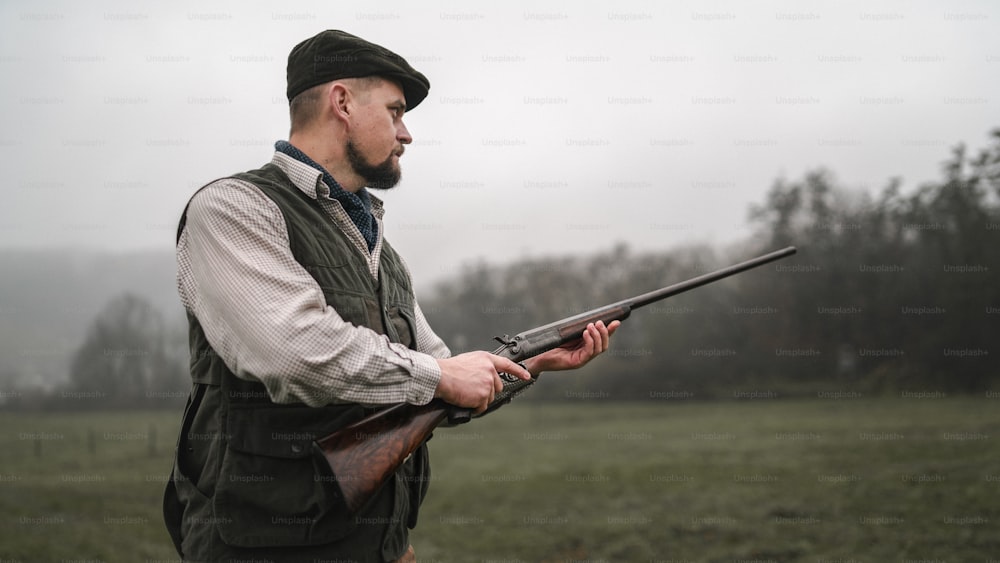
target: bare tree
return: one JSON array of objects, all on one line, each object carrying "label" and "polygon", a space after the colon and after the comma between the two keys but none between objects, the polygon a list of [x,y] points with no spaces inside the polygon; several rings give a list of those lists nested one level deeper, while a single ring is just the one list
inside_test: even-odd
[{"label": "bare tree", "polygon": [[86,403],[105,407],[140,406],[162,403],[164,398],[170,399],[180,397],[184,388],[184,367],[177,354],[175,331],[170,330],[162,314],[145,299],[130,293],[125,293],[111,300],[89,327],[83,343],[74,355],[70,368],[70,397],[96,399]]}]

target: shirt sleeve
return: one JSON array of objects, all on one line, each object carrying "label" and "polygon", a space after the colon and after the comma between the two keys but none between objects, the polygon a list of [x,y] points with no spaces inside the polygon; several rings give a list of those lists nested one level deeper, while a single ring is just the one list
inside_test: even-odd
[{"label": "shirt sleeve", "polygon": [[369,404],[413,403],[424,404],[431,400],[440,378],[440,369],[432,354],[443,353],[428,326],[423,330],[426,353],[414,351],[373,331],[344,321],[327,302],[318,284],[292,256],[284,217],[276,204],[250,183],[224,178],[202,189],[192,198],[187,211],[186,225],[177,246],[178,286],[183,304],[199,321],[211,346],[237,377],[262,382],[275,403],[301,402],[313,406],[342,402]]},{"label": "shirt sleeve", "polygon": [[415,308],[417,350],[425,353],[435,358],[442,359],[452,356],[450,350],[443,340],[433,331],[425,317],[418,303]]}]

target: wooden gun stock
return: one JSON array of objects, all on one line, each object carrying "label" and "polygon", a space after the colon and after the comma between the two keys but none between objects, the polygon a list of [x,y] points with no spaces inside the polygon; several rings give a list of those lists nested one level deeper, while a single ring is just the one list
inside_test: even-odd
[{"label": "wooden gun stock", "polygon": [[314,442],[314,448],[325,460],[343,495],[345,503],[352,514],[358,513],[364,506],[402,465],[408,457],[428,439],[433,431],[447,416],[449,405],[440,400],[436,399],[425,405],[398,404],[370,415],[350,425]]}]

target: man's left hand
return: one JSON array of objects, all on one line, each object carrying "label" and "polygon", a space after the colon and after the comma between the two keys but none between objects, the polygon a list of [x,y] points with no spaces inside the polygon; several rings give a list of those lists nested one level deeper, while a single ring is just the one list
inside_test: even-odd
[{"label": "man's left hand", "polygon": [[575,369],[581,367],[608,349],[611,336],[622,323],[616,320],[605,326],[603,321],[589,324],[583,333],[580,339],[536,356],[525,361],[524,363],[531,375],[537,375],[545,371],[558,371]]}]

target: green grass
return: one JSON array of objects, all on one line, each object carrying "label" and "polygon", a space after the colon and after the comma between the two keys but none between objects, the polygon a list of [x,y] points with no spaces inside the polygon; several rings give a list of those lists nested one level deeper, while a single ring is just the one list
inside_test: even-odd
[{"label": "green grass", "polygon": [[[431,442],[433,461],[432,489],[412,538],[420,561],[707,561],[905,561],[909,560],[984,561],[1000,558],[1000,445],[1000,403],[995,399],[951,398],[938,400],[842,400],[616,404],[595,400],[559,405],[515,404],[464,427],[439,430]],[[0,414],[0,558],[24,561],[99,559],[106,561],[177,560],[159,517],[160,497],[180,413],[138,413]]]},{"label": "green grass", "polygon": [[160,514],[161,494],[169,472],[180,414],[166,411],[124,413],[62,413],[0,414],[0,547],[0,558],[21,561],[101,560],[109,562],[178,559],[166,534]]}]

